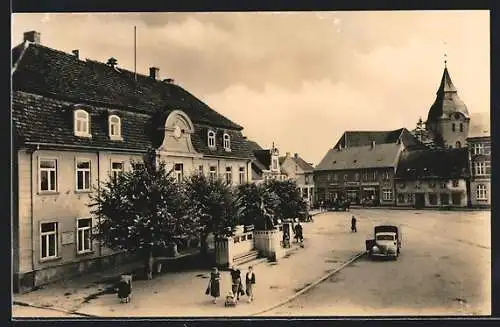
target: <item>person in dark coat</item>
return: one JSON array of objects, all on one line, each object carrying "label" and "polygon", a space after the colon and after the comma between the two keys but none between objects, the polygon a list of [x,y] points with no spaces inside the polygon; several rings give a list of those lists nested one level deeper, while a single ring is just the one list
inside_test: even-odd
[{"label": "person in dark coat", "polygon": [[240,295],[244,295],[245,293],[243,289],[243,286],[241,278],[241,271],[238,269],[233,269],[231,270],[232,284],[232,292],[236,298],[237,302],[239,299]]},{"label": "person in dark coat", "polygon": [[351,231],[353,232],[357,232],[357,228],[356,225],[357,221],[355,217],[353,216],[352,215],[351,224]]},{"label": "person in dark coat", "polygon": [[295,227],[295,235],[298,242],[302,243],[303,241],[303,230],[302,225],[298,222]]},{"label": "person in dark coat", "polygon": [[212,270],[210,277],[209,284],[206,291],[206,294],[212,296],[213,298],[213,303],[215,304],[216,302],[218,297],[220,297],[220,274],[217,268],[215,266]]},{"label": "person in dark coat", "polygon": [[117,286],[118,290],[118,296],[120,300],[120,303],[124,303],[123,302],[127,303],[130,301],[131,287],[131,283],[122,277]]},{"label": "person in dark coat", "polygon": [[256,282],[255,274],[253,271],[253,267],[251,266],[248,267],[248,271],[246,274],[246,293],[248,297],[249,297],[248,302],[252,302],[254,300],[254,296],[253,292],[254,286]]}]

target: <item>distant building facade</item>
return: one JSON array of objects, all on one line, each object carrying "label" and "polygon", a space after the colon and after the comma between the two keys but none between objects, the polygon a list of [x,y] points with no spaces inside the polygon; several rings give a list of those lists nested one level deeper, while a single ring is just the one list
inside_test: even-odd
[{"label": "distant building facade", "polygon": [[273,144],[270,149],[263,149],[256,143],[252,141],[249,141],[252,152],[253,159],[252,162],[252,181],[255,183],[261,183],[271,179],[278,180],[284,180],[288,179],[286,172],[282,170],[279,159],[279,151],[277,147]]},{"label": "distant building facade", "polygon": [[395,177],[396,193],[396,206],[403,206],[420,208],[427,207],[468,207],[468,193],[470,173],[469,168],[469,154],[467,148],[453,149],[440,149],[408,151],[403,151],[397,168],[397,172]]},{"label": "distant building facade", "polygon": [[389,131],[345,131],[334,148],[330,149],[322,160],[314,169],[314,175],[316,194],[316,201],[327,201],[339,198],[349,199],[354,204],[379,205],[395,205],[393,180],[395,175],[400,154],[405,149],[425,149],[424,145],[417,140],[414,135],[405,128]]},{"label": "distant building facade", "polygon": [[302,158],[296,153],[293,155],[287,152],[285,156],[279,158],[281,168],[285,173],[289,179],[294,180],[297,184],[303,198],[307,200],[310,205],[314,205],[314,171],[313,166]]},{"label": "distant building facade", "polygon": [[490,123],[489,115],[483,114],[475,114],[471,116],[471,123],[467,140],[470,153],[471,163],[470,200],[473,207],[491,207],[491,148]]},{"label": "distant building facade", "polygon": [[22,291],[70,275],[91,269],[99,264],[117,264],[124,256],[103,246],[92,238],[93,228],[99,220],[90,214],[89,195],[99,191],[101,182],[130,169],[132,160],[141,161],[148,147],[155,149],[159,160],[164,161],[179,181],[191,174],[201,173],[211,178],[222,178],[229,186],[251,182],[251,151],[244,139],[241,127],[215,111],[187,91],[169,81],[159,81],[159,69],[151,67],[149,77],[116,67],[116,60],[110,60],[107,64],[79,58],[78,51],[69,54],[40,45],[40,33],[27,32],[23,43],[12,49],[13,64],[12,73],[12,115],[14,130],[14,188],[13,257],[14,291]]}]

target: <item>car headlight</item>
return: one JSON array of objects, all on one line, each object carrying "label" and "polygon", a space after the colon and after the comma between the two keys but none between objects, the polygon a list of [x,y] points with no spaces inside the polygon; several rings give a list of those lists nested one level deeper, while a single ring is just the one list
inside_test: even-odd
[{"label": "car headlight", "polygon": [[377,246],[373,246],[372,249],[373,252],[379,252],[379,248]]}]

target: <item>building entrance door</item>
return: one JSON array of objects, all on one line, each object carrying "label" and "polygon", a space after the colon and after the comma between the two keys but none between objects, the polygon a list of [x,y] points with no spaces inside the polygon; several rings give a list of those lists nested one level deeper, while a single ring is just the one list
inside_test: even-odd
[{"label": "building entrance door", "polygon": [[415,206],[417,209],[425,207],[425,197],[424,193],[416,193],[415,196]]}]

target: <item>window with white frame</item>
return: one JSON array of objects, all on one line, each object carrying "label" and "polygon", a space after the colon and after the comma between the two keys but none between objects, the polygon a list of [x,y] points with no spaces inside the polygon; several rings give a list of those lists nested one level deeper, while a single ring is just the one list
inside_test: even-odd
[{"label": "window with white frame", "polygon": [[113,179],[117,179],[120,174],[123,173],[124,169],[124,163],[122,162],[112,162],[111,167],[111,174]]},{"label": "window with white frame", "polygon": [[209,177],[211,181],[215,181],[217,178],[217,167],[215,166],[211,166],[209,172]]},{"label": "window with white frame", "polygon": [[359,173],[355,173],[355,181],[359,181],[360,179],[360,174]]},{"label": "window with white frame", "polygon": [[48,223],[42,223],[40,226],[40,251],[41,259],[45,259],[56,258],[58,253],[58,222],[50,222]]},{"label": "window with white frame", "polygon": [[388,170],[384,172],[384,178],[385,180],[389,180],[390,178],[390,171]]},{"label": "window with white frame", "polygon": [[231,185],[232,183],[232,167],[226,167],[225,178],[226,176],[226,184]]},{"label": "window with white frame", "polygon": [[338,181],[338,177],[337,173],[334,173],[333,175],[333,179],[334,181]]},{"label": "window with white frame", "polygon": [[348,174],[344,174],[344,181],[348,181]]},{"label": "window with white frame", "polygon": [[174,175],[175,177],[177,182],[182,182],[183,178],[183,165],[182,163],[178,163],[174,165]]},{"label": "window with white frame", "polygon": [[478,176],[482,176],[487,175],[490,173],[490,161],[483,161],[479,162],[475,162],[474,166],[475,170],[475,174]]},{"label": "window with white frame", "polygon": [[203,165],[199,165],[198,170],[198,174],[200,175],[204,175],[204,167]]},{"label": "window with white frame", "polygon": [[214,131],[210,130],[208,132],[208,147],[210,148],[214,148],[216,147],[216,143],[215,141],[216,135]]},{"label": "window with white frame", "polygon": [[239,182],[240,184],[244,184],[246,182],[245,173],[245,168],[243,167],[239,167]]},{"label": "window with white frame", "polygon": [[77,219],[77,252],[80,253],[91,252],[92,250],[91,234],[92,224],[92,219],[88,218],[83,219]]},{"label": "window with white frame", "polygon": [[370,180],[375,181],[377,178],[377,172],[376,171],[372,171],[371,177],[373,178]]},{"label": "window with white frame", "polygon": [[231,148],[230,135],[226,133],[224,133],[223,138],[223,142],[224,150],[227,151],[231,151]]},{"label": "window with white frame", "polygon": [[90,189],[90,184],[91,176],[90,178],[91,170],[91,164],[90,160],[86,159],[77,159],[76,164],[76,190],[79,191],[89,191]]},{"label": "window with white frame", "polygon": [[459,181],[457,180],[453,180],[452,183],[453,188],[454,187],[458,187],[459,185]]},{"label": "window with white frame", "polygon": [[79,109],[74,111],[74,132],[76,136],[85,137],[90,137],[90,118],[89,114],[85,110]]},{"label": "window with white frame", "polygon": [[112,115],[108,117],[109,133],[110,138],[115,139],[121,139],[121,120],[119,116],[115,115]]},{"label": "window with white frame", "polygon": [[383,192],[383,200],[386,201],[392,201],[393,199],[393,191],[390,189],[384,189]]},{"label": "window with white frame", "polygon": [[39,191],[44,192],[53,192],[57,191],[57,160],[53,159],[40,159],[39,164]]},{"label": "window with white frame", "polygon": [[484,152],[484,145],[481,143],[476,143],[474,144],[473,145],[473,154],[483,154]]},{"label": "window with white frame", "polygon": [[478,184],[480,185],[477,185],[476,194],[477,200],[487,200],[487,190],[486,185],[482,184]]}]

